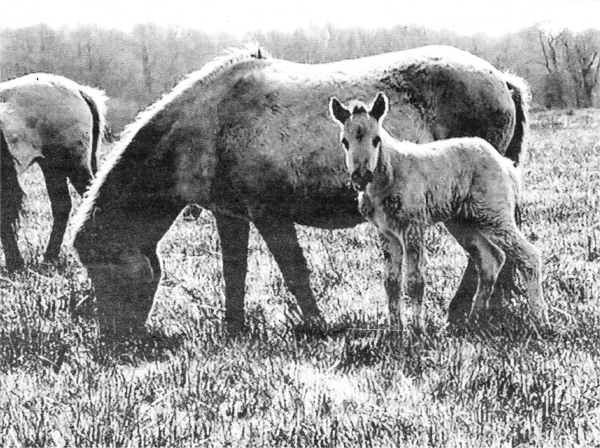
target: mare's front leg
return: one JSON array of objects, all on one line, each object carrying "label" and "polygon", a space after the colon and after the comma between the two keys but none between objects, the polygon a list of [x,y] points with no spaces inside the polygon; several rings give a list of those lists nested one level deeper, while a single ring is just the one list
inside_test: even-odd
[{"label": "mare's front leg", "polygon": [[0,239],[2,243],[6,264],[6,268],[10,271],[21,269],[24,265],[24,261],[20,253],[17,241],[16,234],[24,193],[18,181],[17,173],[12,156],[9,152],[7,144],[1,132],[0,133]]},{"label": "mare's front leg", "polygon": [[290,220],[270,217],[253,222],[254,223],[267,245],[270,251],[280,268],[287,287],[297,300],[305,323],[320,325],[324,322],[310,286],[309,277],[310,273],[303,253],[299,243],[294,223]]},{"label": "mare's front leg", "polygon": [[241,219],[215,213],[217,229],[221,241],[223,270],[225,286],[225,323],[227,331],[231,334],[237,334],[243,331],[245,326],[244,311],[245,282],[247,271],[249,228],[249,222]]}]

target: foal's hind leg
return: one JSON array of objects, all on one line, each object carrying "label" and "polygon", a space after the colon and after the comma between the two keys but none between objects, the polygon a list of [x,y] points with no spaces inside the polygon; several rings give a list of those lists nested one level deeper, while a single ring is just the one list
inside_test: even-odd
[{"label": "foal's hind leg", "polygon": [[505,261],[505,256],[502,250],[482,233],[478,228],[456,222],[450,222],[445,224],[449,231],[466,251],[477,269],[478,285],[470,315],[475,316],[479,315],[482,311],[488,307],[490,298],[492,294],[499,274]]},{"label": "foal's hind leg", "polygon": [[2,243],[6,264],[7,270],[16,270],[23,267],[24,262],[19,250],[16,237],[16,232],[24,193],[18,181],[17,172],[15,167],[13,158],[8,151],[7,145],[1,132],[0,133],[0,239]]},{"label": "foal's hind leg", "polygon": [[310,285],[309,278],[310,272],[305,258],[299,243],[294,223],[290,220],[276,219],[270,217],[254,223],[267,245],[271,253],[279,266],[287,287],[296,298],[304,319],[306,323],[320,325],[323,320]]},{"label": "foal's hind leg", "polygon": [[490,230],[486,229],[486,236],[501,248],[506,254],[516,265],[523,277],[527,293],[530,312],[537,324],[544,326],[549,324],[547,312],[547,307],[543,297],[542,278],[542,268],[541,253],[535,246],[528,242],[522,233],[514,223],[507,223],[498,229]]},{"label": "foal's hind leg", "polygon": [[48,245],[45,254],[45,260],[49,261],[53,261],[58,258],[66,229],[72,205],[68,187],[67,177],[63,168],[43,160],[39,162],[45,177],[48,194],[51,204],[53,219],[53,225]]}]

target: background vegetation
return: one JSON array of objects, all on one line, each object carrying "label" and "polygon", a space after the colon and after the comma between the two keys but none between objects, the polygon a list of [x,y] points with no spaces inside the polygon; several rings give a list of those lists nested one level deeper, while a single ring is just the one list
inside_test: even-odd
[{"label": "background vegetation", "polygon": [[462,36],[449,31],[436,31],[417,26],[400,26],[390,29],[339,28],[332,26],[303,28],[290,32],[254,32],[241,37],[227,34],[208,34],[195,30],[179,28],[165,28],[152,24],[137,25],[130,33],[93,26],[84,26],[55,29],[41,25],[13,30],[0,30],[0,81],[34,72],[46,72],[64,75],[78,82],[104,89],[110,97],[109,120],[115,133],[133,119],[137,111],[153,102],[188,73],[199,68],[229,47],[238,46],[249,40],[258,41],[277,57],[295,61],[313,63],[331,61],[411,48],[428,44],[448,44],[467,50],[489,61],[500,69],[509,70],[526,78],[533,88],[535,108],[571,108],[599,106],[597,86],[600,61],[600,30],[590,30],[574,34],[568,30],[552,31],[536,26],[499,38],[493,38],[483,35]]}]

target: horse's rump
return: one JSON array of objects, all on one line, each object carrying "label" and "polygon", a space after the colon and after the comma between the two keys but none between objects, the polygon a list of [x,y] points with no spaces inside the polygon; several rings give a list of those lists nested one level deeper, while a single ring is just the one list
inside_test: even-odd
[{"label": "horse's rump", "polygon": [[[25,76],[0,83],[0,124],[19,172],[25,170],[34,160],[49,156],[44,152],[49,148],[60,148],[71,152],[65,155],[63,151],[56,156],[75,159],[88,158],[91,152],[95,151],[101,140],[104,124],[106,96],[99,90],[85,86],[81,86],[73,81],[57,75],[39,73]],[[94,128],[90,130],[90,123],[98,123]]]}]

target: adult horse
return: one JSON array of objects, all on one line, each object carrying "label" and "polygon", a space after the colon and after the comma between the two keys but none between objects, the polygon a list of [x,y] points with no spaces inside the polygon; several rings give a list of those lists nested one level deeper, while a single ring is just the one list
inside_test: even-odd
[{"label": "adult horse", "polygon": [[79,84],[61,76],[39,73],[24,76],[0,83],[0,129],[4,137],[0,140],[1,161],[0,210],[2,214],[0,237],[3,246],[7,269],[12,270],[22,267],[24,263],[16,242],[16,229],[24,193],[16,178],[33,163],[38,162],[44,175],[53,213],[53,227],[45,255],[46,260],[53,260],[58,257],[72,205],[67,182],[68,178],[80,195],[84,193],[96,171],[96,152],[101,141],[104,128],[105,94],[99,90]]},{"label": "adult horse", "polygon": [[[480,136],[516,163],[520,153],[526,125],[526,88],[517,78],[505,76],[488,63],[464,51],[449,47],[434,46],[320,65],[299,64],[272,58],[261,48],[246,48],[217,59],[189,76],[130,125],[100,171],[76,217],[77,231],[74,244],[95,286],[101,326],[119,331],[144,327],[163,270],[156,252],[158,243],[183,208],[192,202],[213,211],[222,245],[226,303],[225,319],[228,330],[236,332],[244,327],[244,289],[247,266],[249,222],[256,226],[282,271],[287,286],[297,299],[303,316],[310,320],[321,318],[309,284],[309,272],[296,235],[294,223],[325,228],[352,227],[363,221],[358,212],[355,193],[349,187],[338,135],[327,114],[327,101],[332,94],[345,101],[351,98],[367,98],[382,90],[391,98],[386,128],[398,138],[419,142],[462,136]],[[470,262],[451,307],[450,319],[457,321],[469,313],[477,281],[474,265]]]}]

